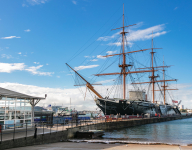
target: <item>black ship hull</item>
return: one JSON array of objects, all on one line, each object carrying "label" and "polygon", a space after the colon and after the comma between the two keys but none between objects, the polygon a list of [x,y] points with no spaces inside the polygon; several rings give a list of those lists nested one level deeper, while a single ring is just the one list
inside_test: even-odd
[{"label": "black ship hull", "polygon": [[104,114],[108,115],[112,114],[117,115],[115,114],[128,115],[135,115],[140,114],[138,115],[145,114],[151,114],[152,116],[156,114],[167,115],[171,115],[176,114],[180,115],[181,114],[177,106],[167,105],[159,104],[155,104],[150,102],[137,100],[111,99],[99,99],[99,98],[95,100],[97,106],[102,110]]}]

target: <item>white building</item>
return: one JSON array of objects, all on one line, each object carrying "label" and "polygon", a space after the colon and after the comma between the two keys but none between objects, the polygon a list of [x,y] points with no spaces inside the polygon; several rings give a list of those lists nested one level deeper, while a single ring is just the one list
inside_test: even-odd
[{"label": "white building", "polygon": [[179,109],[184,109],[184,105],[179,105]]},{"label": "white building", "polygon": [[29,124],[33,123],[34,121],[34,107],[41,99],[45,99],[46,98],[36,97],[35,97],[20,93],[5,89],[0,87],[0,124],[2,127],[2,129],[7,129],[12,128],[15,123],[15,126],[19,128],[23,127],[26,123]]}]

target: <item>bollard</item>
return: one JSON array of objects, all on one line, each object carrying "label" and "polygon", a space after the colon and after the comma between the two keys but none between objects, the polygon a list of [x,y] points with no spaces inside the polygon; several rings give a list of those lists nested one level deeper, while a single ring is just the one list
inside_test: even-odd
[{"label": "bollard", "polygon": [[62,131],[63,133],[64,123],[65,119],[64,121],[63,119],[63,126]]},{"label": "bollard", "polygon": [[43,123],[43,137],[44,135],[44,121]]},{"label": "bollard", "polygon": [[13,140],[14,142],[15,134],[15,125],[14,123],[14,129],[13,136]]},{"label": "bollard", "polygon": [[25,139],[27,139],[27,122],[26,125],[26,135]]},{"label": "bollard", "polygon": [[69,127],[69,120],[68,122],[68,129]]},{"label": "bollard", "polygon": [[58,119],[57,122],[57,127],[56,134],[58,131]]},{"label": "bollard", "polygon": [[51,124],[50,126],[50,135],[51,133]]},{"label": "bollard", "polygon": [[0,127],[1,139],[1,144],[2,142],[2,125],[0,123]]},{"label": "bollard", "polygon": [[37,125],[35,123],[35,127],[34,138],[37,138]]}]

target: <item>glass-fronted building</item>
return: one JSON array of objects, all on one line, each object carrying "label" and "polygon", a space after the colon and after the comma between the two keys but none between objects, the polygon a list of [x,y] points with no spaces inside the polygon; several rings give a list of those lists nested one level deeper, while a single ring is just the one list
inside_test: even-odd
[{"label": "glass-fronted building", "polygon": [[35,97],[23,94],[9,90],[2,88],[0,88],[0,124],[1,124],[3,129],[7,129],[12,128],[14,124],[18,128],[22,127],[26,124],[30,125],[34,120],[34,107],[41,99],[45,99],[46,98]]}]

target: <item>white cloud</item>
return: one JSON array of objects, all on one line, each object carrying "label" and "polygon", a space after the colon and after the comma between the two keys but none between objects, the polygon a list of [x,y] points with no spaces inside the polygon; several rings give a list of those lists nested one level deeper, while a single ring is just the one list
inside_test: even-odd
[{"label": "white cloud", "polygon": [[[90,61],[98,61],[99,58],[100,59],[105,59],[107,58],[102,56],[104,55],[97,55],[96,58],[98,58],[98,59],[94,59]],[[117,51],[118,50],[114,51],[109,51],[105,52],[108,54],[106,55],[111,55],[116,53]]]},{"label": "white cloud", "polygon": [[113,43],[109,43],[108,45],[111,46],[116,45],[117,46],[121,46],[121,42],[117,42]]},{"label": "white cloud", "polygon": [[[49,0],[27,0],[28,3],[32,5],[35,5],[44,4]],[[24,5],[25,5],[25,4],[24,3]]]},{"label": "white cloud", "polygon": [[38,65],[40,66],[33,66],[26,69],[25,70],[30,72],[34,75],[38,75],[47,76],[53,76],[51,75],[55,73],[53,72],[41,72],[37,70],[39,69],[44,66],[42,65]]},{"label": "white cloud", "polygon": [[[136,31],[130,30],[128,35],[127,38],[128,41],[137,41],[151,39],[153,35],[153,38],[154,37],[158,37],[159,36],[168,33],[165,31],[163,31],[165,27],[165,25],[163,24],[159,25],[157,25],[152,27],[146,28],[148,29],[138,30]],[[153,34],[152,33],[153,31]]]},{"label": "white cloud", "polygon": [[11,36],[7,37],[3,37],[0,39],[9,39],[18,38],[22,38],[20,37],[14,36]]},{"label": "white cloud", "polygon": [[92,61],[98,61],[98,59],[91,59],[93,60],[89,60]]},{"label": "white cloud", "polygon": [[4,47],[7,49],[9,49],[9,47]]},{"label": "white cloud", "polygon": [[[162,24],[154,26],[144,29],[137,30],[133,30],[134,28],[135,27],[129,28],[127,31],[130,33],[126,36],[128,43],[128,45],[131,46],[135,43],[132,42],[138,41],[142,41],[147,40],[152,38],[152,36],[155,37],[159,37],[157,36],[163,35],[167,33],[167,31],[164,31],[165,25],[166,24]],[[110,36],[101,37],[97,40],[108,41],[116,37],[120,33],[118,32],[116,33],[111,36]],[[119,38],[119,42],[111,43],[107,44],[109,45],[112,45],[121,46],[121,38]],[[143,23],[139,24],[139,26],[143,25],[141,24]],[[152,33],[153,31],[153,35]]]},{"label": "white cloud", "polygon": [[77,3],[78,2],[73,0],[72,3],[76,5]]},{"label": "white cloud", "polygon": [[115,54],[117,51],[118,50],[114,51],[107,51],[106,53],[109,55]]},{"label": "white cloud", "polygon": [[21,55],[23,53],[20,52],[17,54]]},{"label": "white cloud", "polygon": [[39,64],[39,62],[34,62],[34,64]]},{"label": "white cloud", "polygon": [[55,73],[53,72],[43,72],[37,70],[40,69],[42,67],[44,66],[42,65],[36,66],[36,67],[34,66],[28,67],[23,63],[0,63],[0,72],[10,73],[14,71],[26,71],[30,72],[35,75],[48,76],[53,76],[51,75]]},{"label": "white cloud", "polygon": [[[23,94],[45,98],[45,94],[47,94],[47,98],[45,100],[41,100],[38,104],[38,106],[48,105],[49,104],[54,105],[54,104],[58,105],[62,105],[66,107],[70,107],[70,97],[71,99],[71,105],[72,109],[74,108],[78,110],[95,110],[97,107],[94,101],[94,100],[89,93],[90,92],[87,92],[85,101],[84,99],[84,95],[77,89],[73,88],[69,89],[53,88],[46,87],[42,87],[31,85],[27,85],[16,83],[0,83],[0,87],[15,91],[20,92],[22,91]],[[83,88],[84,90],[86,89],[84,88]]]},{"label": "white cloud", "polygon": [[103,59],[107,58],[102,56],[102,55],[97,55],[97,58]]},{"label": "white cloud", "polygon": [[50,65],[48,63],[45,65]]},{"label": "white cloud", "polygon": [[86,58],[90,58],[90,56],[83,56]]},{"label": "white cloud", "polygon": [[8,58],[6,59],[14,58],[10,55],[2,54],[1,57],[4,58]]},{"label": "white cloud", "polygon": [[[111,46],[116,45],[117,46],[121,46],[122,44],[122,42],[116,42],[114,43],[108,43],[107,45]],[[130,42],[126,42],[124,43],[129,45],[129,47],[133,47],[131,46],[135,43]]]},{"label": "white cloud", "polygon": [[60,78],[60,76],[57,76],[57,78]]},{"label": "white cloud", "polygon": [[105,80],[96,82],[96,84],[100,84],[109,83],[115,80],[113,79],[109,79],[111,80]]},{"label": "white cloud", "polygon": [[18,70],[20,71],[24,70],[25,66],[25,64],[23,63],[0,63],[0,72],[12,73],[10,72]]},{"label": "white cloud", "polygon": [[108,36],[100,37],[96,40],[100,41],[108,41],[114,38],[118,35],[119,35],[119,32],[116,33],[111,36]]},{"label": "white cloud", "polygon": [[85,69],[98,67],[100,65],[89,65],[87,66],[79,66],[74,68],[77,72],[77,70],[81,70]]},{"label": "white cloud", "polygon": [[[84,96],[78,89],[72,88],[65,89],[57,88],[42,87],[31,85],[27,85],[16,83],[0,83],[0,87],[1,87],[15,91],[20,92],[22,91],[23,94],[25,94],[33,96],[44,97],[46,93],[48,95],[47,96],[46,100],[41,100],[38,104],[40,107],[44,104],[52,104],[56,103],[56,105],[62,105],[62,104],[66,107],[70,107],[70,97],[72,104],[72,108],[76,108],[78,110],[95,110],[95,108],[97,108],[95,103],[91,95],[87,91],[85,102],[84,100]],[[180,84],[179,86],[178,84],[179,91],[175,92],[178,93],[178,98],[173,100],[183,100],[181,104],[188,108],[192,108],[192,102],[191,104],[192,96],[192,85],[186,87],[185,84]],[[110,89],[110,86],[94,86],[94,88],[105,98],[106,94],[107,89]],[[80,88],[84,91],[86,91],[85,87]]]},{"label": "white cloud", "polygon": [[23,31],[27,32],[30,32],[32,30],[29,29],[27,29]]}]

